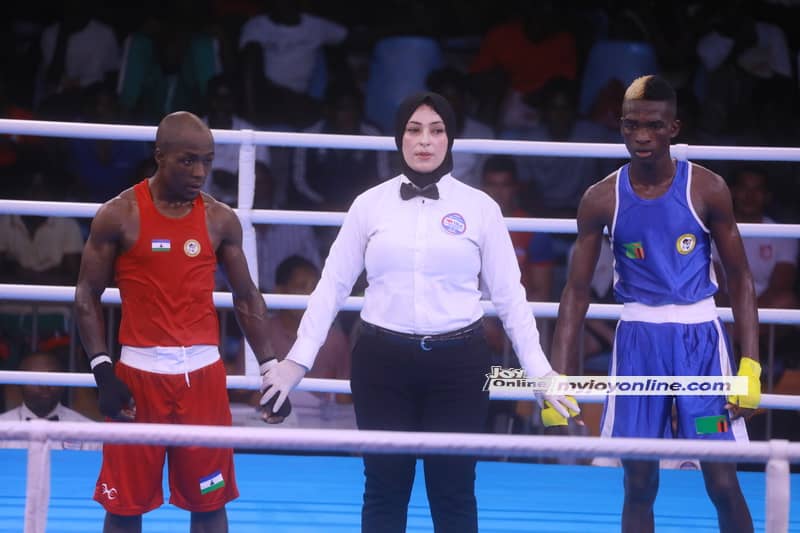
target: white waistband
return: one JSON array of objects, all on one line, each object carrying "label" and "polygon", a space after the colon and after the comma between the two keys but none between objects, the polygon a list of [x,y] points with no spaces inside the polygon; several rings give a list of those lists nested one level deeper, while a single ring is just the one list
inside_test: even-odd
[{"label": "white waistband", "polygon": [[122,346],[120,360],[127,365],[145,371],[164,374],[184,374],[201,368],[213,363],[220,358],[219,349],[214,345],[197,345],[185,347],[142,347]]},{"label": "white waistband", "polygon": [[650,306],[635,302],[624,303],[620,318],[623,321],[635,321],[653,323],[672,323],[693,324],[713,321],[719,318],[713,298],[708,298],[692,304],[671,304],[659,306]]}]

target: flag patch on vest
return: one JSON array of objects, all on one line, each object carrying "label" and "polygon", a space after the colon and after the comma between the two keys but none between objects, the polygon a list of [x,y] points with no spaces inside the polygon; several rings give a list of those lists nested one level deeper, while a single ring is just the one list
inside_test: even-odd
[{"label": "flag patch on vest", "polygon": [[641,242],[634,242],[630,243],[624,243],[623,245],[625,252],[626,257],[633,259],[644,259],[645,255],[645,252]]},{"label": "flag patch on vest", "polygon": [[169,252],[171,243],[169,239],[152,239],[151,242],[151,250],[154,252]]},{"label": "flag patch on vest", "polygon": [[216,471],[208,476],[200,479],[199,485],[201,494],[205,494],[222,488],[226,485],[225,484],[223,477],[220,471]]}]

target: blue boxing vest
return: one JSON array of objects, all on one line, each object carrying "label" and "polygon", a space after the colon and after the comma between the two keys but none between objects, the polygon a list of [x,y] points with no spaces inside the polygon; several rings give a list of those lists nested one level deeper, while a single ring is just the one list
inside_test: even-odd
[{"label": "blue boxing vest", "polygon": [[611,232],[614,257],[614,293],[618,302],[635,302],[652,306],[671,304],[691,304],[712,296],[718,288],[711,259],[711,241],[709,232],[692,207],[690,199],[691,177],[691,164],[685,161],[677,161],[675,177],[670,187],[660,198],[644,199],[637,196],[630,183],[628,163],[618,171],[616,186],[616,208]]}]

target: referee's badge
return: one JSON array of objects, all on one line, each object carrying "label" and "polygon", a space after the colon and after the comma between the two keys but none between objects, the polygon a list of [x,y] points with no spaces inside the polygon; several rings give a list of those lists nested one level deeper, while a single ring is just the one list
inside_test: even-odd
[{"label": "referee's badge", "polygon": [[184,244],[184,250],[185,254],[189,257],[195,257],[200,253],[201,249],[201,245],[197,240],[193,239],[188,239]]},{"label": "referee's badge", "polygon": [[455,235],[463,234],[466,230],[466,223],[464,218],[461,214],[455,213],[449,213],[443,217],[441,223],[444,230],[448,233]]},{"label": "referee's badge", "polygon": [[676,244],[676,248],[679,253],[683,255],[687,255],[693,251],[695,247],[696,243],[696,238],[693,234],[687,233],[682,235],[677,239]]}]

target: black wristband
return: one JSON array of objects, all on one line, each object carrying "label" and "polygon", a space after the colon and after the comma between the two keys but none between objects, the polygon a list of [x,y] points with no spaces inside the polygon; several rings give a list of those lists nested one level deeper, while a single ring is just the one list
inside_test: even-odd
[{"label": "black wristband", "polygon": [[96,366],[102,363],[106,362],[113,365],[113,362],[110,356],[107,352],[99,352],[92,355],[89,359],[90,367],[93,371]]},{"label": "black wristband", "polygon": [[105,383],[114,378],[113,363],[108,353],[104,352],[99,352],[90,358],[90,366],[96,382],[98,386],[102,386]]}]

